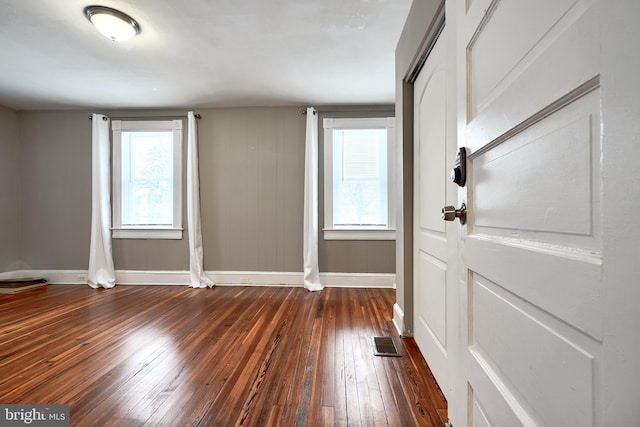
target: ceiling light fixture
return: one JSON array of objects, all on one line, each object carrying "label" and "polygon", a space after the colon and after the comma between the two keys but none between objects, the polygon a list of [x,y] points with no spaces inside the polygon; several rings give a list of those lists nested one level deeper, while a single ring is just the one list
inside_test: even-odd
[{"label": "ceiling light fixture", "polygon": [[85,15],[101,34],[114,41],[125,41],[130,39],[140,32],[140,27],[137,21],[128,15],[118,10],[103,6],[87,6],[84,10]]}]

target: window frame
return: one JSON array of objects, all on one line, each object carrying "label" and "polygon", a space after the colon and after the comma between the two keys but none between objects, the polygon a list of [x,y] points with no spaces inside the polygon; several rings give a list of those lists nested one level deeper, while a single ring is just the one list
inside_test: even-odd
[{"label": "window frame", "polygon": [[[396,240],[396,170],[395,117],[368,117],[366,118],[323,118],[324,139],[324,221],[323,236],[325,240]],[[341,130],[355,129],[387,129],[387,227],[336,227],[333,220],[333,192],[334,188],[333,181],[333,130]]]},{"label": "window frame", "polygon": [[[112,239],[162,239],[177,240],[182,239],[182,198],[183,176],[182,154],[183,120],[147,120],[143,121],[113,120],[112,125],[113,152],[112,189]],[[169,226],[122,226],[122,135],[122,131],[171,131],[173,135],[173,224]]]}]

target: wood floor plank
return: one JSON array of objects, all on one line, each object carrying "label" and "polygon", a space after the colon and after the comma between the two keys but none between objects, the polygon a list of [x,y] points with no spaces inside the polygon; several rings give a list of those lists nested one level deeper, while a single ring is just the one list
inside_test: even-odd
[{"label": "wood floor plank", "polygon": [[72,426],[318,426],[443,426],[446,416],[446,402],[413,339],[402,339],[404,357],[396,358],[372,356],[372,335],[397,335],[391,320],[395,294],[391,289],[352,289],[330,288],[312,294],[302,288],[274,287],[220,287],[202,290],[171,286],[118,286],[109,290],[95,290],[84,285],[52,285],[15,295],[0,295],[0,403],[69,403]]},{"label": "wood floor plank", "polygon": [[[345,354],[345,332],[350,326],[347,322],[349,315],[346,292],[338,292],[335,290],[336,311],[337,313],[336,324],[335,347],[335,373],[334,377],[336,385],[335,387],[334,410],[334,419],[337,426],[346,426],[348,422],[347,401],[347,382],[346,363],[349,354]],[[335,291],[331,288],[329,291]]]}]

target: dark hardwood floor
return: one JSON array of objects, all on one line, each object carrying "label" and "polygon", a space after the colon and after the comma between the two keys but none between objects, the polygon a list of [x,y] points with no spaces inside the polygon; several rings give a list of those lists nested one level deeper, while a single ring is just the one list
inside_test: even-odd
[{"label": "dark hardwood floor", "polygon": [[447,405],[413,339],[403,339],[404,357],[373,357],[371,335],[397,335],[392,323],[393,289],[353,289],[331,288],[312,294],[302,288],[274,287],[218,287],[206,290],[172,286],[118,286],[110,290],[94,290],[85,285],[53,285],[15,295],[0,295],[0,403],[70,404],[71,426],[343,426],[444,426]]}]

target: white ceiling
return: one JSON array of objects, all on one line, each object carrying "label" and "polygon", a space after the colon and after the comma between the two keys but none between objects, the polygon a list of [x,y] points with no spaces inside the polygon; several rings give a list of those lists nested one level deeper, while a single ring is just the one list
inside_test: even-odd
[{"label": "white ceiling", "polygon": [[[394,51],[412,0],[100,0],[0,0],[0,104],[18,110],[93,108],[150,108],[240,106],[260,106],[389,103],[394,102]],[[125,43],[112,42],[98,33],[83,15],[84,7],[91,4],[109,6],[129,14],[139,22],[142,30],[140,35]]]}]

